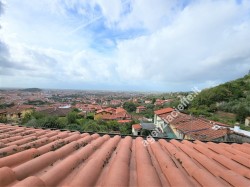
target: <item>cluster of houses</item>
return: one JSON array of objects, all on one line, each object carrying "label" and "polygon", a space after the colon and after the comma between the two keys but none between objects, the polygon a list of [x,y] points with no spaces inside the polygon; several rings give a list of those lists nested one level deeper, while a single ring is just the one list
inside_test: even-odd
[{"label": "cluster of houses", "polygon": [[155,103],[153,104],[157,106],[164,105],[166,103],[172,102],[174,100],[170,99],[156,99]]},{"label": "cluster of houses", "polygon": [[204,141],[215,141],[226,142],[224,141],[233,142],[250,142],[250,133],[247,131],[240,130],[238,126],[234,128],[230,128],[230,126],[226,124],[192,116],[184,113],[179,112],[172,108],[163,108],[165,109],[158,110],[154,112],[154,123],[149,123],[148,127],[144,123],[136,124],[132,125],[132,131],[133,135],[142,135],[143,131],[146,130],[151,131],[152,136],[171,138],[182,139],[194,140],[196,139]]},{"label": "cluster of houses", "polygon": [[116,108],[108,107],[110,108],[102,109],[101,109],[95,112],[94,119],[97,120],[116,120],[120,123],[127,123],[132,121],[132,116],[124,109],[120,107]]},{"label": "cluster of houses", "polygon": [[[152,136],[168,138],[182,139],[186,139],[190,140],[197,139],[203,141],[218,141],[223,142],[227,141],[238,142],[250,142],[250,132],[241,130],[237,125],[232,129],[229,125],[214,121],[192,116],[181,112],[177,112],[174,108],[165,108],[158,110],[154,111],[154,122],[145,122],[141,121],[141,123],[132,125],[132,134],[137,136],[138,135],[143,135],[144,131],[150,132]],[[79,109],[83,115],[85,115],[90,112],[94,115],[94,120],[102,120],[109,121],[114,120],[120,123],[128,123],[132,122],[132,117],[125,109],[121,107],[117,107],[117,108],[101,106],[97,104],[76,104],[75,107]],[[51,115],[65,116],[72,110],[71,106],[66,105],[62,106],[57,105],[48,107],[35,107],[31,105],[17,105],[10,108],[0,110],[0,117],[5,117],[9,120],[11,119],[16,120],[21,119],[25,114],[34,110]],[[147,109],[143,106],[136,107],[136,113],[140,113]],[[245,121],[245,125],[248,126],[250,125],[250,117],[247,117]]]},{"label": "cluster of houses", "polygon": [[33,110],[33,106],[29,105],[16,105],[18,106],[14,106],[6,109],[0,109],[0,118],[5,118],[9,120],[13,120],[16,121],[24,117],[25,114],[31,112]]},{"label": "cluster of houses", "polygon": [[[72,109],[73,108],[69,105],[63,105],[59,104],[61,105],[46,106],[42,107],[35,107],[31,105],[19,105],[9,108],[0,110],[0,117],[4,117],[9,121],[13,121],[17,122],[24,117],[25,114],[34,110],[48,115],[53,115],[61,117],[65,117]],[[132,116],[124,109],[120,107],[115,108],[109,107],[103,107],[97,104],[77,104],[74,106],[82,112],[78,113],[83,116],[85,116],[89,113],[95,114],[94,115],[94,119],[97,120],[115,120],[119,122],[120,123],[128,123],[132,121]]]}]

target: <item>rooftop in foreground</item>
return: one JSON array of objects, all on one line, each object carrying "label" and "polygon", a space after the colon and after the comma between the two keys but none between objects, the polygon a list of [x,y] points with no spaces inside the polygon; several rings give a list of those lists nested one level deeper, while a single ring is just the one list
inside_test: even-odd
[{"label": "rooftop in foreground", "polygon": [[111,186],[250,186],[250,144],[245,143],[241,144],[231,144],[195,141],[191,142],[186,140],[181,141],[173,140],[168,141],[161,139],[152,143],[145,143],[141,137],[135,138],[128,136],[124,138],[117,136],[111,137],[107,135],[92,134],[66,131],[37,129],[0,124],[0,186]]}]

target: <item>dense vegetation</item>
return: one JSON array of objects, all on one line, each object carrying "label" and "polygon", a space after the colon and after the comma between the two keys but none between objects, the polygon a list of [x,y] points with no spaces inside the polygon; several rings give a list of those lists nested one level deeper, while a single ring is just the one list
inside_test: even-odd
[{"label": "dense vegetation", "polygon": [[6,104],[7,103],[1,104],[0,105],[0,109],[4,109],[9,108],[14,106],[14,105],[13,101],[12,103]]},{"label": "dense vegetation", "polygon": [[125,102],[123,105],[123,107],[126,111],[131,112],[137,111],[136,110],[137,105],[132,102]]},{"label": "dense vegetation", "polygon": [[236,120],[241,123],[243,123],[245,118],[250,115],[250,75],[247,75],[242,78],[222,84],[218,86],[208,89],[202,90],[200,94],[194,99],[188,109],[189,112],[198,115],[203,115],[208,117],[212,117],[215,112],[220,111],[228,112],[236,114]]},{"label": "dense vegetation", "polygon": [[31,100],[33,101],[28,101],[23,104],[31,105],[38,106],[39,106],[47,104],[48,104],[50,103],[40,100]]},{"label": "dense vegetation", "polygon": [[42,91],[42,89],[36,88],[28,88],[24,89],[21,89],[21,91],[32,92],[38,92]]},{"label": "dense vegetation", "polygon": [[131,134],[131,127],[133,122],[125,124],[120,124],[116,121],[106,121],[100,120],[96,121],[90,116],[86,116],[88,117],[84,118],[78,114],[77,110],[72,110],[66,117],[62,117],[46,115],[38,112],[26,113],[21,123],[26,126],[37,127],[64,129],[73,130],[92,132],[117,133],[115,132],[119,131],[122,134]]}]

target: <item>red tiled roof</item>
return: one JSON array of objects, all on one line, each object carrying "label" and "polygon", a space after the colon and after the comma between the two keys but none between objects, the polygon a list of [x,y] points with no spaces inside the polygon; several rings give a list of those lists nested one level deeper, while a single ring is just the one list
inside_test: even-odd
[{"label": "red tiled roof", "polygon": [[145,109],[147,107],[143,106],[139,106],[136,108],[141,109]]},{"label": "red tiled roof", "polygon": [[132,129],[133,128],[137,130],[140,130],[142,128],[140,124],[136,124],[132,125]]},{"label": "red tiled roof", "polygon": [[[189,136],[193,139],[197,139],[205,141],[210,141],[224,136],[229,133],[228,129],[224,128],[213,129],[214,125],[202,119],[196,118],[187,114],[179,113],[178,116],[171,121],[170,124],[174,126],[174,128],[175,128],[180,131],[184,134]],[[161,118],[167,122],[167,116],[170,114],[163,114],[158,116],[162,117]]]},{"label": "red tiled roof", "polygon": [[223,143],[217,144],[210,142],[206,143],[198,141],[191,142],[186,140],[180,142],[176,140],[167,141],[162,139],[144,146],[141,137],[134,139],[129,136],[122,138],[118,136],[111,137],[108,135],[101,136],[97,134],[91,135],[87,133],[72,132],[66,131],[37,129],[0,124],[0,165],[0,186],[91,186],[250,186],[250,144],[246,143],[242,144],[227,144]]},{"label": "red tiled roof", "polygon": [[162,109],[154,111],[155,114],[159,115],[172,112],[174,109],[172,108],[166,108]]},{"label": "red tiled roof", "polygon": [[124,109],[120,107],[119,107],[117,108],[116,108],[115,112],[116,114],[121,113],[126,113],[128,112]]},{"label": "red tiled roof", "polygon": [[204,119],[206,118],[199,117],[198,119],[202,120],[209,123],[213,125],[218,125],[224,127],[232,127],[230,125],[215,121],[208,119]]},{"label": "red tiled roof", "polygon": [[54,115],[62,117],[67,115],[72,109],[70,108],[46,108],[48,109],[41,110],[38,112],[49,115]]},{"label": "red tiled roof", "polygon": [[116,109],[111,107],[107,108],[105,110],[113,113],[114,111],[115,113]]},{"label": "red tiled roof", "polygon": [[118,107],[120,108],[115,109],[110,107],[111,108],[103,109],[101,110],[96,112],[96,114],[103,112],[106,112],[112,114],[110,115],[103,114],[101,117],[102,119],[107,120],[123,120],[121,119],[126,120],[131,119],[131,115],[129,115],[125,109]]},{"label": "red tiled roof", "polygon": [[104,120],[116,120],[117,118],[117,116],[115,115],[107,115],[105,114],[100,117]]},{"label": "red tiled roof", "polygon": [[7,113],[7,110],[5,109],[0,109],[0,114],[2,114]]},{"label": "red tiled roof", "polygon": [[112,112],[107,110],[101,109],[97,111],[96,110],[96,114],[102,113],[103,112],[112,114]]},{"label": "red tiled roof", "polygon": [[22,105],[18,106],[14,106],[10,108],[7,108],[6,111],[8,114],[16,114],[20,113],[25,110],[34,108],[34,106],[30,105]]},{"label": "red tiled roof", "polygon": [[116,122],[121,123],[128,123],[132,121],[133,120],[119,120]]}]

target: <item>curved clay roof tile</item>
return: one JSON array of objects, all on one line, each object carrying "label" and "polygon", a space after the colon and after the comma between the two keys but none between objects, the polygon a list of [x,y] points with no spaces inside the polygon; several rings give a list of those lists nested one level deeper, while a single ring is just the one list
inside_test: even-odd
[{"label": "curved clay roof tile", "polygon": [[12,187],[19,187],[23,186],[28,187],[46,187],[45,183],[40,178],[33,176],[31,176],[19,182]]},{"label": "curved clay roof tile", "polygon": [[15,174],[12,169],[11,169],[8,167],[3,167],[1,168],[0,169],[0,186],[4,186],[9,184],[15,181],[16,179]]}]

